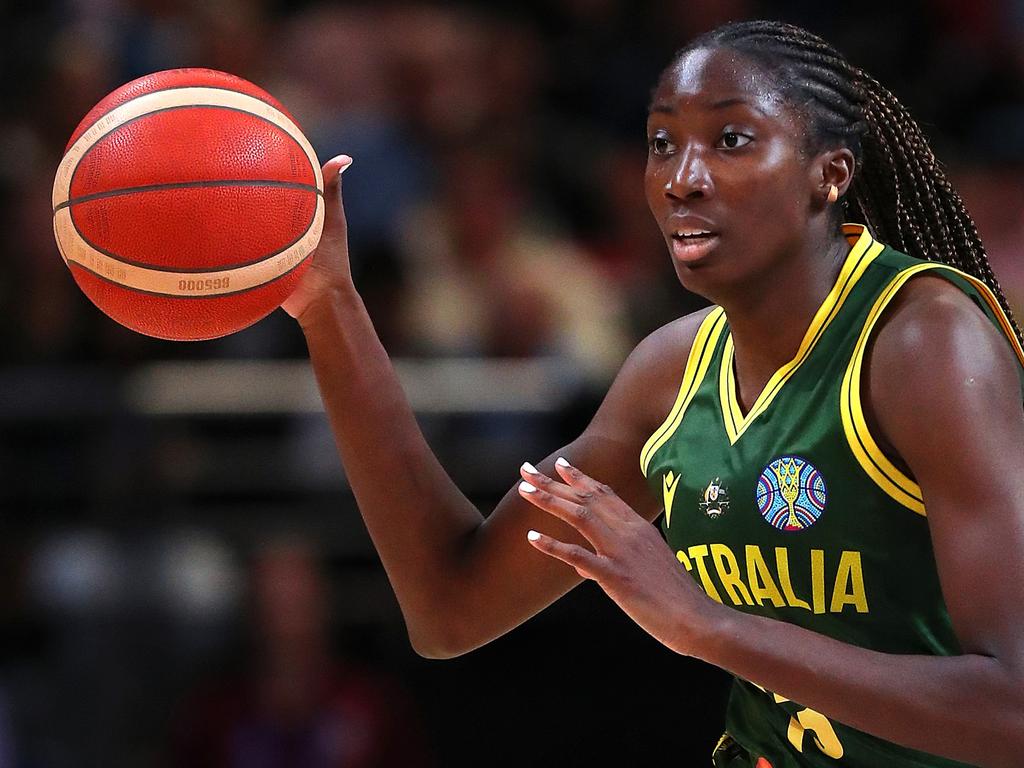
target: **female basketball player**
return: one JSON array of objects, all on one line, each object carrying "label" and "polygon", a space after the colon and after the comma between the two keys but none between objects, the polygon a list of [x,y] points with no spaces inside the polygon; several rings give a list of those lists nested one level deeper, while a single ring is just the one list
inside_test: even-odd
[{"label": "female basketball player", "polygon": [[[662,74],[649,114],[646,195],[682,284],[717,305],[660,329],[634,349],[585,433],[535,467],[524,462],[521,481],[485,520],[453,485],[425,443],[350,279],[338,177],[350,158],[327,162],[329,218],[313,270],[284,308],[300,321],[349,480],[398,597],[416,650],[434,658],[464,653],[515,627],[585,579],[594,579],[631,618],[667,647],[723,667],[736,677],[718,764],[785,766],[1012,766],[1024,759],[1024,352],[972,222],[909,114],[890,93],[816,36],[779,22],[729,24],[689,44]],[[648,524],[664,510],[663,538]]]}]

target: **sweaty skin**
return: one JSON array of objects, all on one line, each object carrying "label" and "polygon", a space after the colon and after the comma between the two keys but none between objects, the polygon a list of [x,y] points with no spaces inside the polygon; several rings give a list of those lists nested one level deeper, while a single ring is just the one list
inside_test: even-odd
[{"label": "sweaty skin", "polygon": [[[344,465],[364,519],[397,594],[413,645],[423,656],[444,657],[466,652],[517,626],[586,578],[594,579],[640,626],[678,653],[696,656],[844,723],[897,743],[983,766],[1018,766],[1024,745],[1024,421],[1014,361],[1007,345],[966,296],[936,278],[914,278],[886,311],[868,354],[864,392],[868,418],[893,458],[908,468],[923,490],[945,600],[964,654],[952,657],[887,655],[855,647],[787,623],[743,614],[709,600],[679,565],[652,525],[662,505],[650,494],[636,465],[640,448],[670,409],[702,312],[671,323],[641,342],[628,358],[589,426],[580,437],[521,475],[535,490],[513,486],[486,521],[454,486],[427,447],[350,278],[338,170],[348,158],[337,158],[324,165],[328,219],[312,270],[283,308],[299,320]],[[740,403],[747,409],[773,372],[791,358],[847,251],[825,199],[831,184],[845,194],[855,171],[853,157],[845,148],[808,155],[801,118],[778,99],[769,78],[733,52],[697,49],[666,74],[656,91],[648,127],[647,197],[682,284],[726,308],[733,336]],[[674,230],[698,217],[718,238],[692,250],[675,246]],[[564,456],[571,466],[554,467],[555,456]]]}]

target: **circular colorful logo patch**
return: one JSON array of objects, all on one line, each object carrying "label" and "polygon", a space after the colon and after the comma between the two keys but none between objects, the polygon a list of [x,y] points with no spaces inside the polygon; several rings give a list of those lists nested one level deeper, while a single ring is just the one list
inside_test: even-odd
[{"label": "circular colorful logo patch", "polygon": [[764,468],[757,483],[756,500],[759,511],[763,518],[775,528],[785,531],[798,531],[809,527],[815,523],[824,511],[827,499],[826,485],[822,476],[816,468],[804,459],[796,456],[783,456],[773,460]]}]

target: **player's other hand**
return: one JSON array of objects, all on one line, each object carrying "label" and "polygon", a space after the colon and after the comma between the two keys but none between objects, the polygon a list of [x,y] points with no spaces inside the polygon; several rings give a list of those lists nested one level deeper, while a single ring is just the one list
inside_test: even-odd
[{"label": "player's other hand", "polygon": [[326,298],[336,289],[351,289],[352,281],[348,253],[346,220],[341,195],[341,174],[352,164],[352,157],[345,155],[339,155],[326,162],[323,166],[325,217],[323,232],[317,248],[310,256],[313,262],[296,289],[282,304],[282,308],[294,318],[301,320],[303,315],[314,302]]},{"label": "player's other hand", "polygon": [[520,496],[535,506],[570,524],[590,543],[592,549],[561,541],[536,531],[530,531],[527,538],[537,550],[574,568],[581,577],[593,580],[639,625],[661,643],[681,654],[699,656],[714,612],[721,606],[711,601],[679,563],[657,530],[624,502],[612,489],[590,477],[561,458],[555,463],[561,482],[538,471],[531,465],[525,463],[521,469],[523,481],[519,486]]}]

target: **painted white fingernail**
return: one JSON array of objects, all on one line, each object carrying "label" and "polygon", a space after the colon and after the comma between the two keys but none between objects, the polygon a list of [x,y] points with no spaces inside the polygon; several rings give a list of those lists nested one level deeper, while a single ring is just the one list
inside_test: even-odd
[{"label": "painted white fingernail", "polygon": [[342,154],[332,158],[332,161],[337,160],[342,160],[342,164],[339,170],[339,174],[344,172],[353,162],[353,158],[347,155]]},{"label": "painted white fingernail", "polygon": [[525,470],[527,473],[537,475],[535,474],[539,474],[537,469],[529,462],[525,462],[521,465],[521,469]]},{"label": "painted white fingernail", "polygon": [[567,468],[572,466],[567,460],[562,457],[558,457],[555,463],[559,466]]},{"label": "painted white fingernail", "polygon": [[529,530],[527,536],[528,540],[533,541],[537,541],[540,537],[540,533],[534,530]]},{"label": "painted white fingernail", "polygon": [[519,485],[519,490],[528,493],[532,493],[536,491],[536,487],[526,481],[522,481]]}]

